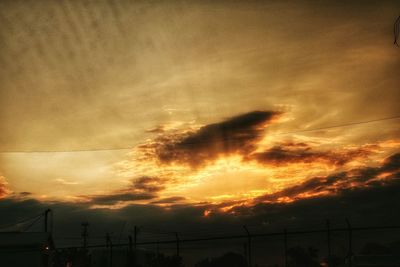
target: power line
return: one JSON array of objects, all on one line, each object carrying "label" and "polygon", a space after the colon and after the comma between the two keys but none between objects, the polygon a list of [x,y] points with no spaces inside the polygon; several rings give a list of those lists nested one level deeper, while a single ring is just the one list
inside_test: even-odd
[{"label": "power line", "polygon": [[[206,241],[228,240],[237,239],[241,239],[248,238],[248,235],[244,234],[240,234],[236,235],[227,235],[208,237],[204,237],[188,239],[180,239],[179,242],[182,243],[188,243]],[[378,230],[389,230],[400,229],[400,225],[392,225],[388,226],[381,226],[359,227],[353,227],[352,230],[355,231]],[[326,233],[327,229],[318,229],[316,230],[292,231],[290,231],[285,234],[290,235],[314,234],[317,233]],[[152,241],[138,242],[137,245],[148,245],[173,244],[177,242],[174,238],[170,240],[156,241]],[[286,233],[279,231],[281,232],[257,233],[252,233],[251,236],[256,238],[259,237],[264,237],[281,236]],[[349,228],[345,227],[346,228],[333,228],[329,230],[332,232],[347,232]],[[121,243],[117,244],[114,244],[113,247],[125,247],[129,245],[128,243]],[[100,245],[93,245],[87,247],[89,248],[99,248],[106,247],[106,245],[102,244]],[[77,247],[63,247],[58,249],[64,249],[75,248]]]},{"label": "power line", "polygon": [[35,222],[43,216],[43,213],[37,215],[36,216],[24,219],[17,222],[5,225],[1,225],[0,228],[1,229],[12,228],[10,227],[16,226],[21,224],[26,223],[30,221],[35,220]]},{"label": "power line", "polygon": [[40,216],[38,217],[27,226],[21,231],[25,232],[28,231],[31,227],[37,223],[42,217],[43,216]]},{"label": "power line", "polygon": [[[125,150],[129,150],[135,148],[130,146],[131,147],[113,147],[95,148],[81,149],[59,150],[6,150],[0,151],[1,154],[12,153],[66,153],[87,152],[91,152],[112,151]],[[363,121],[353,122],[348,123],[322,127],[309,129],[300,130],[287,132],[283,132],[274,134],[275,135],[284,135],[298,133],[310,132],[328,129],[353,126],[358,125],[391,120],[400,119],[400,114],[395,116]],[[197,141],[194,143],[201,143],[201,141]]]},{"label": "power line", "polygon": [[61,150],[12,150],[0,151],[0,153],[4,154],[7,153],[66,153],[85,152],[111,151],[124,150],[129,150],[135,148],[133,147],[116,147],[112,148],[95,148],[81,149]]},{"label": "power line", "polygon": [[377,119],[369,120],[366,121],[352,122],[349,123],[336,125],[323,127],[317,128],[308,129],[295,131],[288,132],[278,133],[278,135],[283,135],[295,133],[299,133],[315,131],[323,130],[328,129],[343,127],[347,127],[356,125],[365,124],[382,121],[398,119],[400,118],[400,115],[396,116]]}]

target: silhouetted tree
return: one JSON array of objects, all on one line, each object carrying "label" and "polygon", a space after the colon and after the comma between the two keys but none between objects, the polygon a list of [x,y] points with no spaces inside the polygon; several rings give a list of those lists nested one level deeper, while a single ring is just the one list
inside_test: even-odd
[{"label": "silhouetted tree", "polygon": [[325,263],[329,263],[328,266],[331,267],[344,266],[345,260],[345,259],[336,255],[331,255],[330,257],[326,257],[324,260]]},{"label": "silhouetted tree", "polygon": [[390,243],[390,249],[393,255],[400,255],[400,241],[397,241]]},{"label": "silhouetted tree", "polygon": [[288,250],[288,266],[299,267],[320,267],[320,263],[319,263],[317,258],[318,256],[318,250],[314,248],[308,248],[308,250],[305,249],[301,247],[293,247]]},{"label": "silhouetted tree", "polygon": [[195,267],[245,267],[247,266],[246,261],[246,259],[240,254],[232,252],[229,252],[223,255],[223,256],[211,259],[204,259],[195,264]]},{"label": "silhouetted tree", "polygon": [[391,254],[391,249],[388,247],[384,245],[377,243],[368,243],[362,248],[361,253],[361,254],[368,255],[386,255]]},{"label": "silhouetted tree", "polygon": [[156,254],[158,255],[154,255],[149,261],[149,267],[183,267],[182,259],[181,257],[173,256],[167,256],[163,254]]}]

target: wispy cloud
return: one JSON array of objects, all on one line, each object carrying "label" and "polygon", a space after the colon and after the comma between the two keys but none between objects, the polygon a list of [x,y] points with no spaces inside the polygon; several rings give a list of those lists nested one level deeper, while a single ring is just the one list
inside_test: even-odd
[{"label": "wispy cloud", "polygon": [[84,196],[84,198],[88,199],[91,204],[96,205],[112,205],[116,204],[120,202],[129,202],[141,200],[150,200],[156,198],[156,195],[148,193],[125,192],[124,192],[119,193],[109,194],[100,195]]},{"label": "wispy cloud", "polygon": [[151,202],[151,204],[173,204],[181,202],[183,202],[187,199],[185,197],[181,197],[177,196],[176,197],[172,197],[164,198],[154,201]]},{"label": "wispy cloud", "polygon": [[55,179],[56,182],[64,185],[76,185],[80,184],[79,182],[75,181],[68,180],[63,178],[59,178]]},{"label": "wispy cloud", "polygon": [[166,188],[164,184],[167,182],[167,180],[156,177],[143,176],[135,179],[132,182],[132,188],[133,190],[138,191],[150,193],[155,193],[161,191]]}]

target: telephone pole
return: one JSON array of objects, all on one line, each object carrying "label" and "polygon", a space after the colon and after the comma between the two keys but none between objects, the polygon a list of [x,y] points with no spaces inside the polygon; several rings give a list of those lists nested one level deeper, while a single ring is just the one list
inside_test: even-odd
[{"label": "telephone pole", "polygon": [[348,258],[349,259],[348,263],[349,267],[352,267],[353,253],[353,239],[352,232],[353,230],[349,220],[346,217],[346,222],[348,230],[349,245]]},{"label": "telephone pole", "polygon": [[113,246],[110,234],[108,232],[106,235],[106,247],[109,247],[110,251],[109,249],[109,267],[113,267]]},{"label": "telephone pole", "polygon": [[243,243],[244,253],[244,257],[246,260],[246,266],[248,266],[248,254],[247,243]]},{"label": "telephone pole", "polygon": [[252,237],[247,227],[246,226],[245,224],[243,227],[246,232],[248,241],[247,243],[248,243],[247,247],[248,251],[247,255],[248,257],[248,266],[251,267],[252,267],[252,252],[251,241],[251,237]]},{"label": "telephone pole", "polygon": [[285,249],[284,258],[285,262],[284,266],[287,267],[288,265],[288,249],[287,234],[287,229],[284,229],[284,251]]},{"label": "telephone pole", "polygon": [[129,246],[129,259],[128,257],[129,261],[128,266],[131,267],[133,267],[133,254],[132,252],[133,248],[133,244],[132,237],[130,234],[128,237],[129,244],[128,242]]},{"label": "telephone pole", "polygon": [[[49,230],[48,223],[49,213],[53,214],[51,209],[46,209],[44,213],[44,217],[45,221],[44,226],[44,231],[47,233]],[[50,219],[52,219],[51,222],[50,233],[52,232],[53,220],[53,218]]]},{"label": "telephone pole", "polygon": [[332,258],[331,251],[331,234],[330,221],[328,220],[326,221],[327,231],[327,238],[328,254],[328,263],[330,267],[331,261],[331,256]]},{"label": "telephone pole", "polygon": [[133,266],[136,267],[137,265],[137,238],[138,232],[138,228],[135,224],[134,228],[133,239],[133,248],[134,246],[133,255]]},{"label": "telephone pole", "polygon": [[89,224],[88,222],[84,222],[81,224],[83,228],[82,231],[83,244],[83,248],[86,249],[88,244],[88,240],[87,242],[88,236],[88,228]]},{"label": "telephone pole", "polygon": [[176,255],[179,259],[180,255],[180,241],[179,237],[178,232],[175,232],[176,244]]}]

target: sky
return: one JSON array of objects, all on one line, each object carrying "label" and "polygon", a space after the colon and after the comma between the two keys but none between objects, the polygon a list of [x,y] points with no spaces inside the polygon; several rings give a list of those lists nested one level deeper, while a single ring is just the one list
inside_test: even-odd
[{"label": "sky", "polygon": [[380,218],[392,218],[389,204],[399,200],[395,193],[399,186],[400,139],[399,116],[400,51],[393,43],[393,24],[400,12],[399,1],[148,1],[0,1],[0,8],[0,132],[0,211],[10,215],[0,221],[11,222],[50,206],[59,211],[60,218],[109,218],[116,221],[125,220],[147,224],[162,223],[173,228],[194,223],[233,224],[247,219],[253,223],[265,223],[265,214],[275,214],[271,221],[282,222],[296,217],[300,222],[304,210],[317,215],[323,207],[341,206],[320,217],[352,216],[363,222],[365,209]]}]

